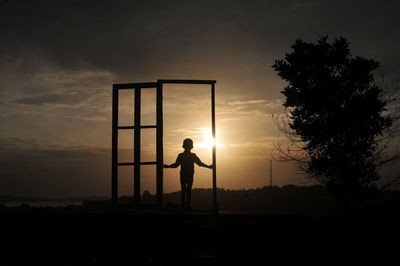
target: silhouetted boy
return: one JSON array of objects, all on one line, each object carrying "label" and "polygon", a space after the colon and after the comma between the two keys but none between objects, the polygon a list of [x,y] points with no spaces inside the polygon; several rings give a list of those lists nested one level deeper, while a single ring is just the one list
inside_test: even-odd
[{"label": "silhouetted boy", "polygon": [[[193,182],[194,168],[194,163],[200,166],[212,169],[212,165],[206,165],[199,159],[195,153],[191,153],[191,149],[193,148],[193,141],[190,139],[184,139],[182,147],[184,148],[184,152],[180,153],[177,158],[175,163],[170,165],[164,164],[164,168],[176,168],[181,165],[180,175],[181,191],[181,205],[182,209],[186,209],[191,210],[191,190]],[[186,204],[185,203],[185,193],[187,197]]]}]

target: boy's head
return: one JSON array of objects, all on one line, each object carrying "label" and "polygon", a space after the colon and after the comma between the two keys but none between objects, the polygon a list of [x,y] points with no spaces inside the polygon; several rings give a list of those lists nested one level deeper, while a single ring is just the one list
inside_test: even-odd
[{"label": "boy's head", "polygon": [[192,139],[187,138],[187,139],[184,140],[183,143],[182,147],[186,150],[190,150],[189,151],[193,148],[193,143]]}]

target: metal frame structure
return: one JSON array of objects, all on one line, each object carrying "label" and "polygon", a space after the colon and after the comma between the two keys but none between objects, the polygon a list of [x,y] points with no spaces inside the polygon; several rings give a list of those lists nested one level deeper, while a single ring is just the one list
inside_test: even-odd
[{"label": "metal frame structure", "polygon": [[[136,206],[140,206],[140,165],[156,165],[156,205],[161,210],[163,203],[163,111],[163,84],[198,84],[211,85],[211,109],[212,135],[214,142],[212,150],[213,180],[213,210],[218,212],[216,178],[216,154],[215,131],[215,80],[182,80],[160,79],[156,82],[136,83],[113,84],[112,105],[112,183],[111,185],[112,203],[114,207],[118,204],[118,166],[134,166],[134,202]],[[119,126],[118,121],[119,97],[119,91],[124,89],[133,89],[135,93],[134,100],[134,126]],[[141,90],[147,88],[156,88],[156,125],[141,125]],[[146,129],[149,128],[156,128],[156,162],[141,162],[140,157],[141,129]],[[134,162],[118,162],[118,130],[134,129]]]}]

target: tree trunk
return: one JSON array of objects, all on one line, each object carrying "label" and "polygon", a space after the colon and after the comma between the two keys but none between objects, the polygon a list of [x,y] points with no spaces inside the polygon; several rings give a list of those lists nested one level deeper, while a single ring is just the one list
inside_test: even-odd
[{"label": "tree trunk", "polygon": [[344,239],[347,243],[349,236],[349,218],[350,200],[347,198],[345,198],[343,202],[343,227]]},{"label": "tree trunk", "polygon": [[349,229],[350,225],[350,209],[351,201],[349,197],[345,196],[343,200],[343,252],[344,258],[345,260],[349,258],[350,252],[350,242],[349,244],[350,239],[349,235],[350,231]]}]

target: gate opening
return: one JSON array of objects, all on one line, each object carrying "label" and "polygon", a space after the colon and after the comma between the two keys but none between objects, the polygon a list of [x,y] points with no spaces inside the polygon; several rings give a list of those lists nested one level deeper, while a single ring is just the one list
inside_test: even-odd
[{"label": "gate opening", "polygon": [[[155,82],[135,83],[113,84],[112,105],[112,182],[111,186],[112,202],[113,207],[117,206],[118,202],[118,168],[122,166],[134,166],[133,196],[135,206],[140,206],[141,192],[141,165],[156,165],[156,207],[161,210],[163,206],[163,166],[164,162],[163,157],[163,84],[199,84],[210,85],[211,89],[211,129],[214,142],[216,138],[215,133],[215,80],[182,80],[160,79]],[[134,90],[134,100],[133,125],[120,125],[118,120],[119,102],[120,97],[119,94],[121,90]],[[142,123],[141,106],[142,90],[154,88],[156,92],[156,115],[155,124],[146,124]],[[156,156],[155,161],[141,161],[141,130],[150,130],[152,129],[156,131]],[[128,161],[120,162],[118,159],[118,141],[119,131],[133,131],[133,161]],[[212,174],[213,192],[212,199],[214,211],[218,211],[216,179],[216,145],[212,145]]]}]

